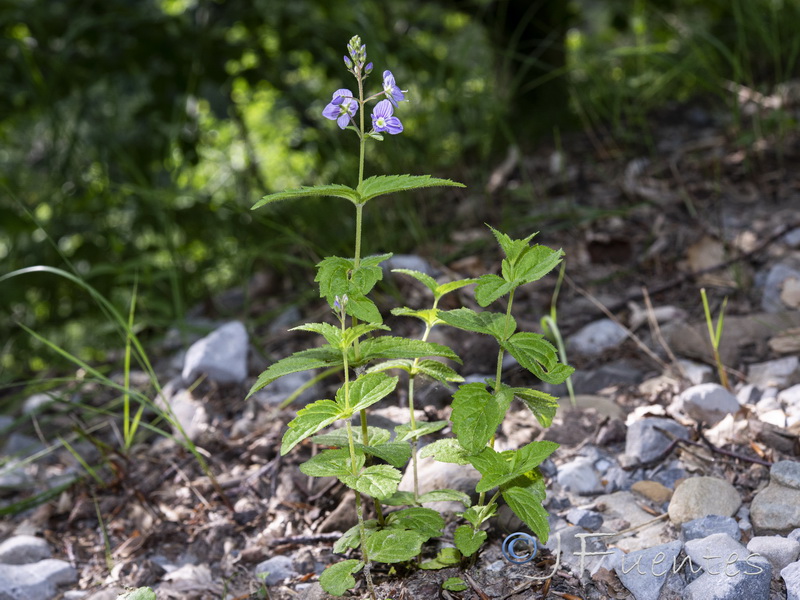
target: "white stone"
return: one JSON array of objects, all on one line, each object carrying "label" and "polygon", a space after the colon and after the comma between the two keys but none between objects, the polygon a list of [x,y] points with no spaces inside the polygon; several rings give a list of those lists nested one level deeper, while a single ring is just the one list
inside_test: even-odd
[{"label": "white stone", "polygon": [[780,573],[786,585],[787,591],[787,600],[800,600],[800,561],[791,564],[782,569]]},{"label": "white stone", "polygon": [[741,505],[741,499],[736,489],[729,482],[713,477],[692,477],[680,484],[675,491],[669,505],[668,511],[671,522],[677,525],[709,515],[733,516]]},{"label": "white stone", "polygon": [[678,398],[683,412],[696,421],[712,425],[716,424],[729,414],[736,412],[740,406],[735,396],[721,385],[714,383],[705,383],[687,388]]},{"label": "white stone", "polygon": [[235,320],[222,326],[207,336],[194,343],[187,352],[182,373],[184,381],[191,382],[204,373],[211,379],[220,383],[242,383],[247,376],[247,366],[248,334],[243,324]]},{"label": "white stone", "polygon": [[557,477],[557,482],[566,490],[578,494],[588,494],[603,489],[598,475],[594,468],[594,461],[585,457],[580,457],[559,467]]},{"label": "white stone", "polygon": [[773,566],[774,572],[778,572],[796,560],[800,554],[800,542],[779,536],[757,536],[752,538],[747,545],[747,549],[753,553],[765,557]]},{"label": "white stone", "polygon": [[52,556],[51,550],[47,542],[42,538],[29,535],[16,535],[0,543],[0,563],[20,565],[30,563],[34,563]]},{"label": "white stone", "polygon": [[796,382],[800,368],[800,358],[796,356],[787,357],[750,365],[748,369],[748,380],[752,383],[763,389],[770,387],[787,388]]},{"label": "white stone", "polygon": [[625,328],[610,319],[603,319],[589,324],[585,326],[568,339],[568,345],[570,350],[587,356],[598,354],[608,349],[616,347],[626,339],[627,335]]}]

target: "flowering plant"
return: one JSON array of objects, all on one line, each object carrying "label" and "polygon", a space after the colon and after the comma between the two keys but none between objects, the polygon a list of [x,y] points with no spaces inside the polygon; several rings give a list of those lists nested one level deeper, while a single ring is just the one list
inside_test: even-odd
[{"label": "flowering plant", "polygon": [[[425,569],[458,564],[477,553],[487,536],[484,524],[495,514],[501,497],[538,537],[546,541],[549,527],[544,507],[545,483],[537,468],[558,445],[547,441],[533,442],[517,450],[497,452],[494,448],[495,433],[515,397],[523,402],[544,427],[550,425],[557,406],[556,398],[534,389],[511,387],[501,382],[503,359],[506,352],[541,380],[557,384],[565,380],[574,369],[560,363],[555,349],[539,334],[519,332],[511,312],[516,288],[541,278],[559,264],[563,252],[530,243],[534,235],[518,240],[491,229],[505,256],[500,275],[487,274],[475,279],[440,282],[421,272],[397,269],[426,287],[434,298],[429,309],[395,308],[392,314],[417,318],[425,326],[420,340],[376,333],[389,330],[369,294],[384,274],[380,265],[392,254],[361,257],[363,206],[386,194],[434,186],[464,186],[456,182],[424,175],[375,176],[363,179],[367,140],[382,141],[385,133],[396,136],[405,129],[394,111],[407,98],[391,71],[383,71],[382,90],[370,96],[364,96],[364,82],[374,67],[366,61],[366,47],[356,35],[350,41],[344,63],[357,82],[357,95],[346,89],[337,90],[321,114],[357,134],[359,141],[359,170],[356,188],[337,184],[306,187],[265,196],[253,209],[275,201],[310,196],[330,196],[346,199],[355,206],[356,226],[353,258],[327,257],[316,266],[320,295],[328,301],[336,323],[307,323],[294,329],[319,333],[326,343],[277,361],[259,376],[250,395],[286,374],[320,368],[341,370],[343,383],[332,399],[320,399],[301,409],[289,424],[281,445],[282,456],[308,438],[326,448],[301,465],[300,470],[309,476],[335,476],[355,493],[357,524],[333,546],[336,553],[360,548],[360,558],[350,558],[326,568],[319,581],[328,593],[340,595],[357,584],[353,575],[363,570],[371,598],[376,598],[371,572],[372,562],[403,563],[419,558],[424,542],[441,535],[445,522],[440,514],[422,504],[440,501],[462,502],[464,523],[455,529],[454,545],[421,566]],[[445,383],[463,383],[463,378],[443,360],[461,362],[452,348],[427,341],[432,329],[439,324],[493,337],[498,345],[496,378],[461,385],[454,395],[450,421],[420,422],[414,418],[414,383],[421,375]],[[477,500],[462,491],[445,489],[419,494],[416,459],[432,455],[436,460],[474,466],[482,476],[476,487]],[[366,409],[391,396],[399,383],[398,371],[407,373],[409,421],[391,431],[367,425]],[[476,311],[465,307],[447,311],[437,308],[443,296],[474,284],[475,300],[484,308],[506,297],[506,312]],[[418,451],[419,439],[443,429],[450,423],[455,437],[436,440]],[[403,469],[411,461],[413,491],[398,491]],[[370,131],[365,128],[365,104],[375,100]],[[375,518],[367,518],[364,496],[372,498]],[[388,512],[383,507],[406,507]],[[337,423],[343,426],[319,433]]]}]

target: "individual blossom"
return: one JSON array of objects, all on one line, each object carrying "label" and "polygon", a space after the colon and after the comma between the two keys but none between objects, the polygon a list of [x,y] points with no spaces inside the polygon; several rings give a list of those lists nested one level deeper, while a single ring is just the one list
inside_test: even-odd
[{"label": "individual blossom", "polygon": [[386,96],[395,107],[398,106],[397,102],[405,100],[404,91],[399,88],[396,83],[393,74],[388,70],[383,71],[383,90]]},{"label": "individual blossom", "polygon": [[340,89],[333,93],[332,101],[325,107],[322,113],[323,116],[331,120],[336,120],[338,125],[341,129],[345,129],[358,110],[358,103],[353,96],[352,91],[345,89]]},{"label": "individual blossom", "polygon": [[387,132],[393,135],[403,132],[403,126],[399,119],[393,116],[393,107],[390,100],[382,100],[374,107],[372,115],[373,126],[374,132]]}]

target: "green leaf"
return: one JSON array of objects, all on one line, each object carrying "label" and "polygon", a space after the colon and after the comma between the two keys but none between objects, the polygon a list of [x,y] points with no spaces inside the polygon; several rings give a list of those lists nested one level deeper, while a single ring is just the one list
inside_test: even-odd
[{"label": "green leaf", "polygon": [[574,372],[573,368],[559,363],[555,348],[541,335],[528,332],[521,332],[513,335],[507,341],[501,342],[502,347],[507,351],[524,367],[543,381],[553,384],[558,384],[563,382]]},{"label": "green leaf", "polygon": [[464,381],[464,378],[451,368],[443,363],[435,360],[420,360],[411,374],[421,374],[443,383],[454,382],[458,383]]},{"label": "green leaf", "polygon": [[430,456],[434,457],[437,461],[464,465],[470,463],[468,452],[459,444],[458,440],[451,438],[444,438],[433,442],[420,449],[419,454],[420,459]]},{"label": "green leaf", "polygon": [[421,504],[432,502],[441,502],[445,501],[449,502],[454,501],[462,503],[467,509],[471,504],[471,500],[468,494],[463,492],[451,489],[441,489],[439,490],[434,490],[420,495],[418,499]]},{"label": "green leaf", "polygon": [[485,522],[494,516],[497,511],[497,503],[493,503],[485,506],[474,506],[469,508],[459,515],[467,521],[472,524],[473,528],[477,530]]},{"label": "green leaf", "polygon": [[515,486],[500,490],[505,501],[512,510],[534,533],[539,538],[542,543],[546,543],[549,535],[549,531],[548,512],[542,507],[543,493],[541,497],[530,489],[525,487]]},{"label": "green leaf", "polygon": [[357,361],[354,354],[349,362],[352,367],[359,366],[369,361],[383,359],[405,359],[424,358],[434,356],[452,359],[457,362],[461,362],[459,357],[449,348],[445,346],[420,340],[391,336],[381,336],[365,340],[360,346],[361,359]]},{"label": "green leaf", "polygon": [[[369,373],[359,377],[349,385],[349,404],[351,412],[356,412],[365,409],[379,401],[394,390],[398,381],[398,377],[390,377],[383,373]],[[345,393],[345,387],[343,386],[336,392],[336,402],[344,409],[346,404]]]},{"label": "green leaf", "polygon": [[517,286],[512,282],[508,282],[496,275],[490,274],[480,276],[475,291],[475,298],[479,305],[483,307],[487,306],[499,298],[507,294]]},{"label": "green leaf", "polygon": [[328,344],[336,348],[342,348],[342,330],[328,323],[307,323],[290,329],[290,331],[308,331],[320,334],[325,338]]},{"label": "green leaf", "polygon": [[297,444],[340,418],[349,418],[353,412],[343,411],[339,405],[331,400],[319,400],[298,411],[297,416],[288,424],[289,428],[284,435],[281,447],[281,455],[285,455]]},{"label": "green leaf", "polygon": [[458,577],[450,577],[442,583],[442,588],[449,591],[458,592],[464,591],[468,589],[468,584]]},{"label": "green leaf", "polygon": [[349,200],[357,205],[361,200],[357,191],[345,185],[333,184],[327,185],[311,186],[270,194],[265,196],[251,207],[252,211],[269,203],[287,199],[293,199],[303,197],[318,197],[322,196],[337,197]]},{"label": "green leaf", "polygon": [[513,264],[519,257],[522,252],[529,247],[529,243],[537,233],[533,233],[526,238],[517,240],[513,240],[507,235],[489,226],[488,226],[506,255],[508,261]]},{"label": "green leaf", "polygon": [[118,596],[116,600],[158,600],[155,593],[150,587],[140,587],[134,590],[130,590]]},{"label": "green leaf", "polygon": [[365,546],[369,558],[377,562],[390,563],[404,562],[412,559],[419,555],[422,544],[425,540],[424,536],[412,530],[396,529],[384,529],[371,534],[367,539]]},{"label": "green leaf", "polygon": [[509,482],[531,471],[536,467],[558,448],[558,444],[548,441],[534,441],[515,451],[507,451],[499,453],[489,447],[484,448],[480,453],[470,457],[471,464],[481,473],[482,477],[476,487],[476,491],[480,493],[485,492]]},{"label": "green leaf", "polygon": [[386,254],[368,256],[361,259],[360,263],[358,268],[352,267],[351,280],[356,290],[364,294],[368,294],[378,281],[382,280],[383,276],[383,270],[380,264],[392,257],[392,253],[384,253]]},{"label": "green leaf", "polygon": [[373,331],[378,330],[389,330],[388,326],[372,323],[362,323],[352,327],[346,328],[342,336],[342,349],[350,347],[356,340]]},{"label": "green leaf", "polygon": [[320,584],[327,593],[336,596],[342,596],[348,590],[354,587],[356,583],[353,574],[359,572],[364,565],[363,562],[356,559],[349,559],[344,561],[334,564],[326,568],[320,576],[319,580]]},{"label": "green leaf", "polygon": [[448,421],[424,422],[416,421],[416,429],[412,429],[410,424],[405,424],[395,427],[396,441],[402,441],[411,440],[415,435],[419,438],[425,435],[433,433],[442,429],[448,425]]},{"label": "green leaf", "polygon": [[558,265],[563,256],[563,250],[554,250],[548,247],[541,245],[536,245],[524,251],[514,266],[514,280],[522,284],[530,283],[538,280],[551,271]]},{"label": "green leaf", "polygon": [[[329,449],[321,452],[299,466],[300,471],[307,475],[315,477],[325,477],[329,476],[340,477],[351,475],[353,471],[350,454],[348,449]],[[356,470],[360,470],[365,463],[365,457],[363,453],[358,451],[355,453],[356,463]]]},{"label": "green leaf", "polygon": [[378,445],[366,446],[360,446],[362,450],[366,453],[381,459],[398,468],[404,467],[408,462],[411,456],[411,446],[406,442],[400,442],[396,441]]},{"label": "green leaf", "polygon": [[405,529],[410,529],[415,531],[427,539],[441,535],[445,522],[439,513],[431,509],[420,507],[411,507],[390,513],[386,520],[388,525]]},{"label": "green leaf", "polygon": [[366,468],[357,475],[349,474],[338,478],[349,487],[379,500],[389,497],[396,491],[402,477],[401,472],[397,469],[388,465],[374,465]]},{"label": "green leaf", "polygon": [[420,568],[424,570],[436,570],[457,565],[460,563],[462,556],[458,549],[453,547],[444,547],[438,553],[435,558],[424,562],[420,564]]},{"label": "green leaf", "polygon": [[464,330],[493,336],[500,341],[507,339],[516,329],[516,323],[513,317],[500,313],[495,313],[488,311],[477,312],[467,308],[460,308],[455,310],[439,312],[439,319],[449,325]]},{"label": "green leaf", "polygon": [[325,298],[332,307],[336,297],[342,298],[346,294],[349,299],[345,305],[345,310],[349,315],[369,323],[381,323],[382,319],[379,311],[372,301],[366,296],[382,277],[383,272],[379,264],[391,257],[391,253],[363,258],[357,269],[353,260],[340,257],[327,257],[317,264],[317,274],[315,279],[319,284],[321,297]]},{"label": "green leaf", "polygon": [[373,373],[382,372],[394,369],[400,369],[406,372],[410,372],[412,367],[413,361],[409,359],[395,359],[382,362],[372,366],[367,369],[366,373]]},{"label": "green leaf", "polygon": [[434,178],[428,175],[417,176],[407,175],[387,175],[382,176],[373,176],[363,181],[357,188],[357,192],[361,197],[361,203],[364,203],[378,196],[397,192],[429,187],[446,186],[461,187],[465,187],[463,184],[446,179]]},{"label": "green leaf", "polygon": [[247,399],[253,394],[284,375],[319,368],[326,368],[343,365],[342,355],[339,350],[329,345],[300,351],[273,364],[259,376],[257,380],[248,393]]},{"label": "green leaf", "polygon": [[472,284],[477,283],[478,279],[472,278],[465,279],[459,280],[444,283],[438,286],[434,294],[436,300],[451,292],[462,288]]},{"label": "green leaf", "polygon": [[390,496],[381,500],[382,504],[389,506],[406,506],[415,504],[413,492],[403,491],[398,490]]},{"label": "green leaf", "polygon": [[415,270],[407,269],[393,269],[392,272],[401,273],[412,277],[425,285],[434,295],[439,285],[434,278],[424,273]]},{"label": "green leaf", "polygon": [[537,390],[526,388],[512,388],[511,392],[524,403],[543,427],[549,427],[557,411],[558,405],[558,399],[544,392]]},{"label": "green leaf", "polygon": [[518,475],[524,475],[538,466],[559,447],[559,443],[545,440],[540,441],[533,441],[520,448],[514,452],[511,463],[511,473]]},{"label": "green leaf", "polygon": [[[334,553],[339,554],[345,553],[347,549],[356,549],[360,544],[360,531],[358,523],[345,532],[340,539],[335,542],[332,549]],[[368,535],[378,529],[378,523],[376,519],[364,520],[365,533]]]},{"label": "green leaf", "polygon": [[453,396],[451,419],[453,426],[453,430],[461,446],[470,454],[476,454],[484,448],[494,434],[505,416],[505,410],[502,410],[494,396],[487,390],[484,384],[475,382],[461,386]]},{"label": "green leaf", "polygon": [[457,527],[454,533],[454,539],[457,549],[465,556],[470,556],[478,550],[487,538],[487,533],[482,530],[477,530],[469,525],[462,525]]},{"label": "green leaf", "polygon": [[441,322],[438,317],[438,309],[433,308],[429,309],[414,310],[406,307],[399,307],[391,310],[391,313],[396,316],[402,316],[413,317],[419,319],[431,327]]}]

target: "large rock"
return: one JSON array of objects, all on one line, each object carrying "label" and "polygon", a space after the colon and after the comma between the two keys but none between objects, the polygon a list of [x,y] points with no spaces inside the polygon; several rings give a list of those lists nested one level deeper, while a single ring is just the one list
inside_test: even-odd
[{"label": "large rock", "polygon": [[685,552],[693,564],[703,569],[704,573],[698,578],[686,587],[684,597],[690,600],[730,600],[768,598],[772,571],[772,567],[767,559],[751,554],[749,550],[726,534],[718,533],[707,537],[686,542],[684,546]]},{"label": "large rock", "polygon": [[634,594],[635,600],[657,600],[682,548],[682,543],[676,540],[671,542],[645,549],[632,552],[626,555],[618,553],[612,558],[611,564],[623,585]]},{"label": "large rock", "polygon": [[688,439],[689,435],[687,429],[672,419],[662,418],[646,418],[635,422],[628,427],[626,441],[625,454],[628,460],[634,463],[646,463],[660,457],[672,442],[672,438],[658,430],[665,430],[677,438]]},{"label": "large rock", "polygon": [[44,559],[51,558],[52,554],[51,550],[47,542],[42,538],[29,535],[16,535],[0,543],[0,563],[18,565],[37,562]]},{"label": "large rock", "polygon": [[739,410],[740,406],[735,396],[721,385],[714,383],[702,383],[688,388],[678,396],[673,408],[685,414],[696,421],[705,423],[709,425],[714,425],[723,419],[726,415],[734,413]]},{"label": "large rock", "polygon": [[780,536],[755,536],[747,543],[747,548],[750,552],[762,556],[768,560],[772,565],[774,572],[779,572],[791,563],[795,562],[800,554],[800,542]]},{"label": "large rock", "polygon": [[608,349],[615,348],[626,339],[627,333],[624,327],[609,319],[604,319],[588,324],[568,339],[567,344],[571,351],[588,356],[598,354]]},{"label": "large rock", "polygon": [[57,586],[77,582],[77,574],[74,568],[67,562],[56,559],[47,559],[36,562],[20,565],[0,564],[0,600],[48,600],[55,597],[57,593]]},{"label": "large rock", "polygon": [[768,486],[756,494],[752,501],[751,506],[750,518],[755,532],[760,535],[768,535],[772,534],[785,535],[800,527],[800,483],[797,463],[793,461],[780,461],[772,466],[770,474],[770,482]]},{"label": "large rock", "polygon": [[694,477],[686,480],[677,487],[670,502],[668,511],[671,522],[677,525],[709,515],[733,516],[741,505],[741,499],[736,489],[726,481],[712,477]]},{"label": "large rock", "polygon": [[243,324],[237,321],[226,324],[194,343],[187,352],[182,373],[183,381],[190,382],[205,373],[209,378],[219,383],[241,383],[247,378],[247,366],[248,334]]},{"label": "large rock", "polygon": [[787,600],[800,600],[800,560],[785,567],[780,573],[785,583],[787,590]]}]

